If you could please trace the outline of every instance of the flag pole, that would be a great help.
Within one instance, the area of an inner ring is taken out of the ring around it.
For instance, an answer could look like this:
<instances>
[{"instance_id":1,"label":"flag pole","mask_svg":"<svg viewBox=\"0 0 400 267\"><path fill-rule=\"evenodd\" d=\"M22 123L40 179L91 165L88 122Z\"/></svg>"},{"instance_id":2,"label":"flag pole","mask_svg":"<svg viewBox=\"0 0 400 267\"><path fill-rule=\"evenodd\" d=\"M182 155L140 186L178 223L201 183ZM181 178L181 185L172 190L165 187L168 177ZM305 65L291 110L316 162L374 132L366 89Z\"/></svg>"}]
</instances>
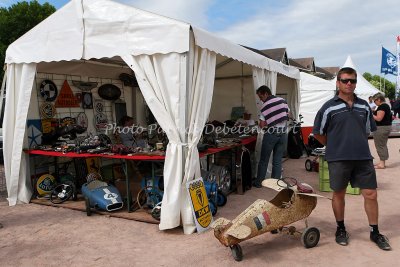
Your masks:
<instances>
[{"instance_id":1,"label":"flag pole","mask_svg":"<svg viewBox=\"0 0 400 267\"><path fill-rule=\"evenodd\" d=\"M397 56L396 54L397 60L397 71L396 88L395 92L396 100L399 96L400 98L400 35L398 36L397 37Z\"/></svg>"}]
</instances>

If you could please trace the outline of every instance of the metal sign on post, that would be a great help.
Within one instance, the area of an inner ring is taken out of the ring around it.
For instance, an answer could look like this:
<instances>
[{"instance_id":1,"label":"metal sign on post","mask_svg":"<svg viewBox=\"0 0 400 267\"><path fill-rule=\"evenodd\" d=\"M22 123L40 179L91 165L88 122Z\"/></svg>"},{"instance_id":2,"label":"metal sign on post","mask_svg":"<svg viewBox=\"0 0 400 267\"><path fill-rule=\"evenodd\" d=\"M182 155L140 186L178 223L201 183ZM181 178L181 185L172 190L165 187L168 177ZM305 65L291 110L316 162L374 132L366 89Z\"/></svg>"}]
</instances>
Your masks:
<instances>
[{"instance_id":1,"label":"metal sign on post","mask_svg":"<svg viewBox=\"0 0 400 267\"><path fill-rule=\"evenodd\" d=\"M196 225L197 233L201 233L207 230L210 226L213 220L205 188L204 183L202 178L198 178L186 183L186 185L191 202L192 206L192 210Z\"/></svg>"}]
</instances>

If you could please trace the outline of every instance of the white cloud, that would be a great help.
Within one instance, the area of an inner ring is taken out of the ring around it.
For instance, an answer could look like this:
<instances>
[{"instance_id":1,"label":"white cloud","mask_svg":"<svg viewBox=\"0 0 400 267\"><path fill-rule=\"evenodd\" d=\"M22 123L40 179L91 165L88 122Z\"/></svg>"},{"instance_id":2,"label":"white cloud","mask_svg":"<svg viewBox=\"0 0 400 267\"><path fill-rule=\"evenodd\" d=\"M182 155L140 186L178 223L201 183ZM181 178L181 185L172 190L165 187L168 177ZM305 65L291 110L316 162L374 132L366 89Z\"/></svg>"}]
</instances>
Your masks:
<instances>
[{"instance_id":1,"label":"white cloud","mask_svg":"<svg viewBox=\"0 0 400 267\"><path fill-rule=\"evenodd\" d=\"M391 11L396 6L393 0L369 1L356 0L350 1L336 1L330 0L320 1L305 1L291 1L290 4L275 10L267 1L264 5L260 5L260 12L245 21L239 21L224 30L218 32L218 34L232 41L261 49L267 48L286 47L289 57L297 58L313 56L317 65L322 66L341 66L349 53L362 72L379 73L381 52L381 45L394 52L395 48L395 38L400 32L400 20L390 19L393 15Z\"/></svg>"}]
</instances>

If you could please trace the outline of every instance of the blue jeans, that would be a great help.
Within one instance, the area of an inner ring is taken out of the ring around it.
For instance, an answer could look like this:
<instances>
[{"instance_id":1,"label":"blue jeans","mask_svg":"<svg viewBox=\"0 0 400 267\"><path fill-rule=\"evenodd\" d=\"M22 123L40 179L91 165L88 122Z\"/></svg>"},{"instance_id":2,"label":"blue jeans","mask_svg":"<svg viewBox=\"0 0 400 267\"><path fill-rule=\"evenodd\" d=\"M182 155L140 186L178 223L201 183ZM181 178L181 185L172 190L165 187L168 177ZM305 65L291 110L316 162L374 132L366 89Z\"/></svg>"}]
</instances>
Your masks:
<instances>
[{"instance_id":1,"label":"blue jeans","mask_svg":"<svg viewBox=\"0 0 400 267\"><path fill-rule=\"evenodd\" d=\"M272 170L271 177L277 179L281 178L282 160L283 155L287 138L287 133L270 133L266 132L263 137L260 159L258 165L257 178L256 183L260 184L264 179L266 174L270 156L272 151L273 153L272 166Z\"/></svg>"}]
</instances>

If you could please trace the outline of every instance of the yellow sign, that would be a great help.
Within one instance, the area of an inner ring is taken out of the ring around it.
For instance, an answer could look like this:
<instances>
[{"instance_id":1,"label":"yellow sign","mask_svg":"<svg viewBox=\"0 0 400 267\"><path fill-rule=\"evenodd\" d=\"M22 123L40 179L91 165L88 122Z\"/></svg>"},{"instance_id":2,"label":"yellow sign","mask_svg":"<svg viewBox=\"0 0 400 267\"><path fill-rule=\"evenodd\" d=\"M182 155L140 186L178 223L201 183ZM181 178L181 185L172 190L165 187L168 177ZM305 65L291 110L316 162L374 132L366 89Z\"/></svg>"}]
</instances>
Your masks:
<instances>
[{"instance_id":1,"label":"yellow sign","mask_svg":"<svg viewBox=\"0 0 400 267\"><path fill-rule=\"evenodd\" d=\"M194 215L198 232L202 232L206 230L210 225L212 221L212 215L209 206L209 204L204 184L202 178L198 178L188 183L187 186L188 191L191 201Z\"/></svg>"}]
</instances>

